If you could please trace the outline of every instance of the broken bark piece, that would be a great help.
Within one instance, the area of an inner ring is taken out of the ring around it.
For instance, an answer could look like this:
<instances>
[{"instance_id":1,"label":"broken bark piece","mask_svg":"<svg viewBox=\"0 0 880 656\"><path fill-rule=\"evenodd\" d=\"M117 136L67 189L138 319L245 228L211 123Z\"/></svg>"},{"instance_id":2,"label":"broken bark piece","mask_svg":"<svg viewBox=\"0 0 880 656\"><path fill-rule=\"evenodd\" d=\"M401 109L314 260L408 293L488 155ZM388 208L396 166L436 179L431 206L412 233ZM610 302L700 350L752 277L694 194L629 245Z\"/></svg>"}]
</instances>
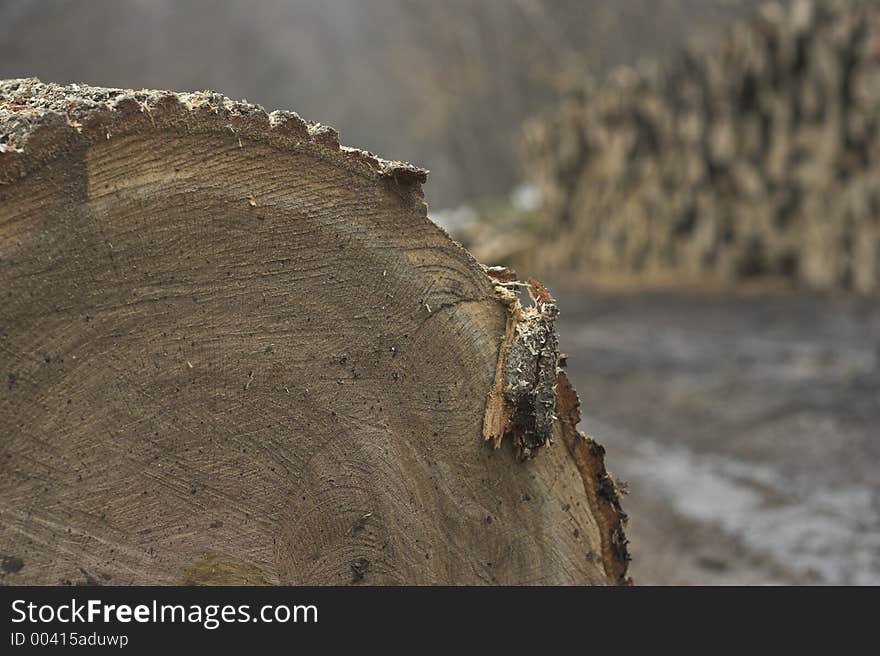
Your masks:
<instances>
[{"instance_id":1,"label":"broken bark piece","mask_svg":"<svg viewBox=\"0 0 880 656\"><path fill-rule=\"evenodd\" d=\"M557 332L555 323L558 312L556 302L543 284L531 278L525 286L534 305L525 309L521 306L514 292L502 283L495 288L508 310L508 318L496 368L496 380L490 392L484 421L483 436L485 440L491 440L497 449L505 436L511 436L520 459L528 459L534 450L550 442L556 399L556 380L559 357ZM490 270L495 280L500 279Z\"/></svg>"},{"instance_id":2,"label":"broken bark piece","mask_svg":"<svg viewBox=\"0 0 880 656\"><path fill-rule=\"evenodd\" d=\"M564 448L543 446L540 458L519 463L514 448L488 449L480 441L488 391L496 386L501 362L502 391L522 454L566 434L550 408L556 364L553 301L533 282L534 306L511 313L516 277L495 278L427 218L421 191L424 170L340 146L335 130L210 93L181 94L51 85L28 79L0 82L0 373L0 554L5 555L0 580L13 585L90 581L118 584L229 583L302 584L613 584L622 581L608 536L618 524L583 478L585 467ZM585 452L588 467L604 471L600 458ZM529 378L521 390L518 368Z\"/></svg>"},{"instance_id":3,"label":"broken bark piece","mask_svg":"<svg viewBox=\"0 0 880 656\"><path fill-rule=\"evenodd\" d=\"M576 428L580 420L580 402L564 371L558 371L556 405L558 416L554 426L554 434L564 443L575 462L582 478L586 495L591 505L591 511L599 520L601 539L601 553L605 570L616 582L626 585L632 583L627 574L630 558L624 529L627 519L620 502L621 493L604 464L605 449L599 443Z\"/></svg>"}]
</instances>

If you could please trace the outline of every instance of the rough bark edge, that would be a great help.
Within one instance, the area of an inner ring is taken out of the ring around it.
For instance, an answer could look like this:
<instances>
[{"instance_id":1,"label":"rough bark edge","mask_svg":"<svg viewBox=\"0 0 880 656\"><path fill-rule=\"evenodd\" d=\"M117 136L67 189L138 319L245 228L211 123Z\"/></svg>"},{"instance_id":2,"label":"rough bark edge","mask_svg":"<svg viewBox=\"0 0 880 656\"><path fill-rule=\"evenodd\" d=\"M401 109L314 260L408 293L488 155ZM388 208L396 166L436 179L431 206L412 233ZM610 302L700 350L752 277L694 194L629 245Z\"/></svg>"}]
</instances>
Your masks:
<instances>
[{"instance_id":1,"label":"rough bark edge","mask_svg":"<svg viewBox=\"0 0 880 656\"><path fill-rule=\"evenodd\" d=\"M485 270L496 280L496 294L508 309L506 328L499 350L495 379L488 395L483 425L483 438L498 449L506 436L512 439L519 458L523 460L534 457L538 448L555 440L563 441L580 474L590 509L597 523L600 535L602 565L609 580L618 585L630 585L633 581L628 576L629 556L624 528L628 517L621 507L619 489L604 465L605 448L576 428L580 420L580 402L564 371L565 358L559 354L555 320L558 313L555 299L540 281L531 278L525 283L519 282L515 272L500 267ZM523 309L515 290L524 286L535 305Z\"/></svg>"},{"instance_id":2,"label":"rough bark edge","mask_svg":"<svg viewBox=\"0 0 880 656\"><path fill-rule=\"evenodd\" d=\"M483 438L499 448L504 438L509 436L513 441L520 459L529 459L537 449L551 442L556 400L556 375L558 359L558 338L555 324L558 310L555 300L540 281L531 278L525 283L517 282L515 272L496 267L487 271L496 281L495 293L508 310L505 334L499 350L494 383L489 393L483 425ZM516 291L517 287L525 287L534 305L524 308L518 301Z\"/></svg>"},{"instance_id":3,"label":"rough bark edge","mask_svg":"<svg viewBox=\"0 0 880 656\"><path fill-rule=\"evenodd\" d=\"M331 160L360 175L379 177L407 190L415 190L421 198L421 185L426 181L428 171L404 162L384 160L369 152L340 145L338 132L329 126L305 121L294 112L282 111L266 112L262 107L243 101L235 101L213 92L176 93L169 91L110 89L74 84L68 86L42 82L35 77L0 81L0 184L7 184L66 152L103 140L143 130L171 129L186 133L215 132L232 133L241 140L253 139L279 147L305 150L315 156Z\"/></svg>"},{"instance_id":4,"label":"rough bark edge","mask_svg":"<svg viewBox=\"0 0 880 656\"><path fill-rule=\"evenodd\" d=\"M604 464L605 449L591 437L579 431L576 426L580 420L580 401L565 372L561 369L557 372L556 395L556 409L557 417L555 434L562 438L580 473L592 513L598 524L601 540L603 566L609 579L619 585L632 585L632 580L628 575L629 562L628 543L624 530L628 517L621 507L619 490Z\"/></svg>"}]
</instances>

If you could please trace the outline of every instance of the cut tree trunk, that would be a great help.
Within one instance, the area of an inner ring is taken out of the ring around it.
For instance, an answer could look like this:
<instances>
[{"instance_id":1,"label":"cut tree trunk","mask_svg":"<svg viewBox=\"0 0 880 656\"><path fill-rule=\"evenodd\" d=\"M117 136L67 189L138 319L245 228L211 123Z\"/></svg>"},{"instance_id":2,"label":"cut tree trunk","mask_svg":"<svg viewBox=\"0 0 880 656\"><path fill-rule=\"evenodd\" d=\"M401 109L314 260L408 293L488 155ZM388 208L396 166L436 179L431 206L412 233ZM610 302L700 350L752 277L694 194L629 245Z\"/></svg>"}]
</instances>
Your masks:
<instances>
[{"instance_id":1,"label":"cut tree trunk","mask_svg":"<svg viewBox=\"0 0 880 656\"><path fill-rule=\"evenodd\" d=\"M627 557L616 487L604 469L602 448L577 431L577 399L557 365L554 300L538 282L518 283L509 271L485 268L427 219L421 188L427 172L339 145L333 129L208 93L138 92L46 84L30 79L0 82L0 500L0 575L6 584L108 583L419 584L626 583ZM532 307L520 307L515 291L525 285L534 297Z\"/></svg>"}]
</instances>

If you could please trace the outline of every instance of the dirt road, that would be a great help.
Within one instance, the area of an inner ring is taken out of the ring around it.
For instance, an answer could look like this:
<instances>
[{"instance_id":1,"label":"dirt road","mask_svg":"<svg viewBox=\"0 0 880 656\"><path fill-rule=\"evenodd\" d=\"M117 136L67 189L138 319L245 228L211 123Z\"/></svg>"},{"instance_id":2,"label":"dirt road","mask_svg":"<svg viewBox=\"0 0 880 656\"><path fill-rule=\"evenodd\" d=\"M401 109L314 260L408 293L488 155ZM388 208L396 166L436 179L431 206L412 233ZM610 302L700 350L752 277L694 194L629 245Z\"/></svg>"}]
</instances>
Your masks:
<instances>
[{"instance_id":1,"label":"dirt road","mask_svg":"<svg viewBox=\"0 0 880 656\"><path fill-rule=\"evenodd\" d=\"M581 427L605 444L613 473L630 484L625 506L630 516L634 579L641 584L742 584L765 583L880 584L880 303L871 300L809 296L707 296L661 293L604 295L556 289L560 298L562 349L569 354L569 372L580 394L585 418Z\"/></svg>"}]
</instances>

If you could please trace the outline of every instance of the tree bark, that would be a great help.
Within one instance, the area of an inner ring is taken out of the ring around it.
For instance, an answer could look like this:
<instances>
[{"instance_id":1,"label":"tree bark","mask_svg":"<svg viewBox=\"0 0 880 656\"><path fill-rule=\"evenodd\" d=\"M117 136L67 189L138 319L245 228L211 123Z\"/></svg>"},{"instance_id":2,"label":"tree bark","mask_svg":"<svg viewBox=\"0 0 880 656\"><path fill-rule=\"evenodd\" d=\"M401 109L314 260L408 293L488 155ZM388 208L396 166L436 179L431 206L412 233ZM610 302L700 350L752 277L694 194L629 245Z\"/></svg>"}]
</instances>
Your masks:
<instances>
[{"instance_id":1,"label":"tree bark","mask_svg":"<svg viewBox=\"0 0 880 656\"><path fill-rule=\"evenodd\" d=\"M421 188L426 171L338 145L336 131L283 111L272 113L210 93L179 94L48 85L31 79L0 82L0 469L0 575L6 584L108 583L112 584L237 583L260 584L602 584L626 582L627 554L616 488L604 468L601 447L577 431L577 399L557 363L554 300L538 282L520 283L507 271L485 268L427 219ZM526 285L534 305L522 308L514 292Z\"/></svg>"}]
</instances>

